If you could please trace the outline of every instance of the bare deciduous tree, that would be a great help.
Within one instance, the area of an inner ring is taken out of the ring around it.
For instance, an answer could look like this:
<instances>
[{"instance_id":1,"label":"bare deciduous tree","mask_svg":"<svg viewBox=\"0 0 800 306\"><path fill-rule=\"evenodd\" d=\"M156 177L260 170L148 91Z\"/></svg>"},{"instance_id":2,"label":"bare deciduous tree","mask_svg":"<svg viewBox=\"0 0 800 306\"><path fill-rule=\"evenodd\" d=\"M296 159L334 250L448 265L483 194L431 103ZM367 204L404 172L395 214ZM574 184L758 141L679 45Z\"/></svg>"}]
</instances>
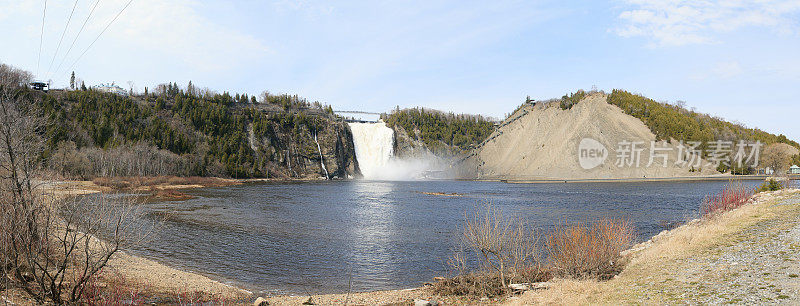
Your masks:
<instances>
[{"instance_id":1,"label":"bare deciduous tree","mask_svg":"<svg viewBox=\"0 0 800 306\"><path fill-rule=\"evenodd\" d=\"M766 167L770 167L774 172L775 175L780 174L787 170L790 165L790 163L796 149L787 144L779 143L775 143L766 147L761 154L761 159L760 163Z\"/></svg>"},{"instance_id":2,"label":"bare deciduous tree","mask_svg":"<svg viewBox=\"0 0 800 306\"><path fill-rule=\"evenodd\" d=\"M8 88L14 87L26 84L30 82L33 78L32 73L24 70L19 69L9 65L0 63L0 86Z\"/></svg>"},{"instance_id":3,"label":"bare deciduous tree","mask_svg":"<svg viewBox=\"0 0 800 306\"><path fill-rule=\"evenodd\" d=\"M34 173L40 162L44 121L33 112L32 103L26 98L20 98L24 91L0 85L0 277L10 281L5 285L14 285L24 290L40 303L51 302L55 304L79 303L87 286L124 243L140 241L134 235L144 232L133 228L141 224L132 202L119 199L110 200L105 196L76 198L69 201L44 192L33 182Z\"/></svg>"}]
</instances>

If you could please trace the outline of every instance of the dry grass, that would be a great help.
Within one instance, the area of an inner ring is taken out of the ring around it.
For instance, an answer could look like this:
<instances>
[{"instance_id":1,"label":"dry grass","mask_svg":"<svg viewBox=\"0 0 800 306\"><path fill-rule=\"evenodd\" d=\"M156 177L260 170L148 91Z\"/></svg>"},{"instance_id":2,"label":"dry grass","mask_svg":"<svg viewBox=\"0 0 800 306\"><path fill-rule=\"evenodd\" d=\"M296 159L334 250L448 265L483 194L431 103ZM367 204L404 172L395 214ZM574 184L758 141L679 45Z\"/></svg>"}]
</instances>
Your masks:
<instances>
[{"instance_id":1,"label":"dry grass","mask_svg":"<svg viewBox=\"0 0 800 306\"><path fill-rule=\"evenodd\" d=\"M546 242L551 268L559 275L577 278L587 278L608 279L619 273L623 266L620 253L633 243L635 236L632 224L628 221L615 219L602 219L591 224L564 224L559 226L547 237Z\"/></svg>"}]
</instances>

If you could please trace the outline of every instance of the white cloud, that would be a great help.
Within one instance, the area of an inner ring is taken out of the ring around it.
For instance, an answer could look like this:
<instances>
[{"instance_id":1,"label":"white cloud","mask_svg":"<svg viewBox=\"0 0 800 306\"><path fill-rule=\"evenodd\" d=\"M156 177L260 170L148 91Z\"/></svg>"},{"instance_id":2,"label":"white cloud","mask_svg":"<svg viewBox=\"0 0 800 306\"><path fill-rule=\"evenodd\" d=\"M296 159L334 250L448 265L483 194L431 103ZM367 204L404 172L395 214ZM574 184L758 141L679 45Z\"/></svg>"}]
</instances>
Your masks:
<instances>
[{"instance_id":1,"label":"white cloud","mask_svg":"<svg viewBox=\"0 0 800 306\"><path fill-rule=\"evenodd\" d=\"M728 32L748 27L762 27L783 35L790 35L798 33L798 13L800 13L800 0L783 1L771 0L711 0L707 1L677 0L626 0L625 3L630 7L619 14L622 24L612 31L623 37L644 37L650 40L650 47L663 46L678 46L692 44L714 43L716 34Z\"/></svg>"},{"instance_id":2,"label":"white cloud","mask_svg":"<svg viewBox=\"0 0 800 306\"><path fill-rule=\"evenodd\" d=\"M123 30L122 35L139 46L155 49L178 57L198 67L212 70L239 64L263 56L268 52L268 48L257 38L217 23L200 15L195 8L199 6L199 2L187 0L164 1L160 0L138 0L135 6L129 8L128 16L124 20L120 20L119 28Z\"/></svg>"},{"instance_id":3,"label":"white cloud","mask_svg":"<svg viewBox=\"0 0 800 306\"><path fill-rule=\"evenodd\" d=\"M729 62L721 62L716 65L712 71L718 76L724 78L732 78L740 75L744 72L741 66L738 61L731 61Z\"/></svg>"},{"instance_id":4,"label":"white cloud","mask_svg":"<svg viewBox=\"0 0 800 306\"><path fill-rule=\"evenodd\" d=\"M689 78L693 80L700 81L727 79L732 79L740 76L746 73L753 73L754 68L752 67L746 71L738 61L732 60L734 61L720 61L715 63L700 70L694 72L689 75Z\"/></svg>"},{"instance_id":5,"label":"white cloud","mask_svg":"<svg viewBox=\"0 0 800 306\"><path fill-rule=\"evenodd\" d=\"M119 45L123 44L133 48L154 51L175 61L181 61L195 69L210 71L234 67L262 57L269 52L267 46L254 36L235 30L203 16L198 11L202 2L188 0L135 0L104 35L100 40L106 40L108 44ZM102 1L95 14L104 18L94 18L87 29L92 38L103 29L113 17L128 1L124 0L116 0L112 2Z\"/></svg>"},{"instance_id":6,"label":"white cloud","mask_svg":"<svg viewBox=\"0 0 800 306\"><path fill-rule=\"evenodd\" d=\"M287 11L302 11L312 16L319 15L329 15L334 12L334 8L326 2L318 3L306 0L278 0L272 3L273 7L277 10L286 12Z\"/></svg>"}]
</instances>

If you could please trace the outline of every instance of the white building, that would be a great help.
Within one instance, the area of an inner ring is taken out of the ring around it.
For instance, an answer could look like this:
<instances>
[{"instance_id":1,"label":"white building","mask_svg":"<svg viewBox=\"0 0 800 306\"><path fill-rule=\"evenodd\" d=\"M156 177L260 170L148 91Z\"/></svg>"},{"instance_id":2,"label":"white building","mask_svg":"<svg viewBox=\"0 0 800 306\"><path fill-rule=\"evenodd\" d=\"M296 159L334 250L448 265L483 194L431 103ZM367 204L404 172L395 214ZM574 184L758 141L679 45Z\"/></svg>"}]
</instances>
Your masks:
<instances>
[{"instance_id":1,"label":"white building","mask_svg":"<svg viewBox=\"0 0 800 306\"><path fill-rule=\"evenodd\" d=\"M800 166L796 165L793 165L790 167L789 174L800 174Z\"/></svg>"},{"instance_id":2,"label":"white building","mask_svg":"<svg viewBox=\"0 0 800 306\"><path fill-rule=\"evenodd\" d=\"M117 85L112 82L111 84L102 84L95 86L94 85L94 89L99 91L104 92L112 93L124 96L128 96L128 92L124 89Z\"/></svg>"}]
</instances>

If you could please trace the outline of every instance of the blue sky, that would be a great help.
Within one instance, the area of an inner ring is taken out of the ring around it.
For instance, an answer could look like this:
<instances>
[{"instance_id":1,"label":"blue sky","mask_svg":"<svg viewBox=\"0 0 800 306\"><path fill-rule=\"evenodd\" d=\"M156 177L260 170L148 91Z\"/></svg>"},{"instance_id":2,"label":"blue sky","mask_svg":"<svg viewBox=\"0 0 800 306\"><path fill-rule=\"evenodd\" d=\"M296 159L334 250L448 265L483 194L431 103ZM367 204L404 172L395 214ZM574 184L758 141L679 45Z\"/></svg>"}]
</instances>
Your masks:
<instances>
[{"instance_id":1,"label":"blue sky","mask_svg":"<svg viewBox=\"0 0 800 306\"><path fill-rule=\"evenodd\" d=\"M237 1L135 0L79 61L78 57L129 0L102 0L58 73L46 72L58 65L96 0L79 0L58 54L54 56L75 0L47 0L41 61L38 54L44 1L0 0L0 61L36 72L39 77L65 86L71 69L89 85L111 81L138 89L173 80L183 85L189 82L216 90L256 94L266 90L275 93L294 93L332 105L337 109L378 111L417 106L502 117L530 96L535 99L553 98L578 89L626 89L662 101L682 100L701 111L800 140L800 1L739 0L725 1L672 1L629 0L611 1Z\"/></svg>"}]
</instances>

